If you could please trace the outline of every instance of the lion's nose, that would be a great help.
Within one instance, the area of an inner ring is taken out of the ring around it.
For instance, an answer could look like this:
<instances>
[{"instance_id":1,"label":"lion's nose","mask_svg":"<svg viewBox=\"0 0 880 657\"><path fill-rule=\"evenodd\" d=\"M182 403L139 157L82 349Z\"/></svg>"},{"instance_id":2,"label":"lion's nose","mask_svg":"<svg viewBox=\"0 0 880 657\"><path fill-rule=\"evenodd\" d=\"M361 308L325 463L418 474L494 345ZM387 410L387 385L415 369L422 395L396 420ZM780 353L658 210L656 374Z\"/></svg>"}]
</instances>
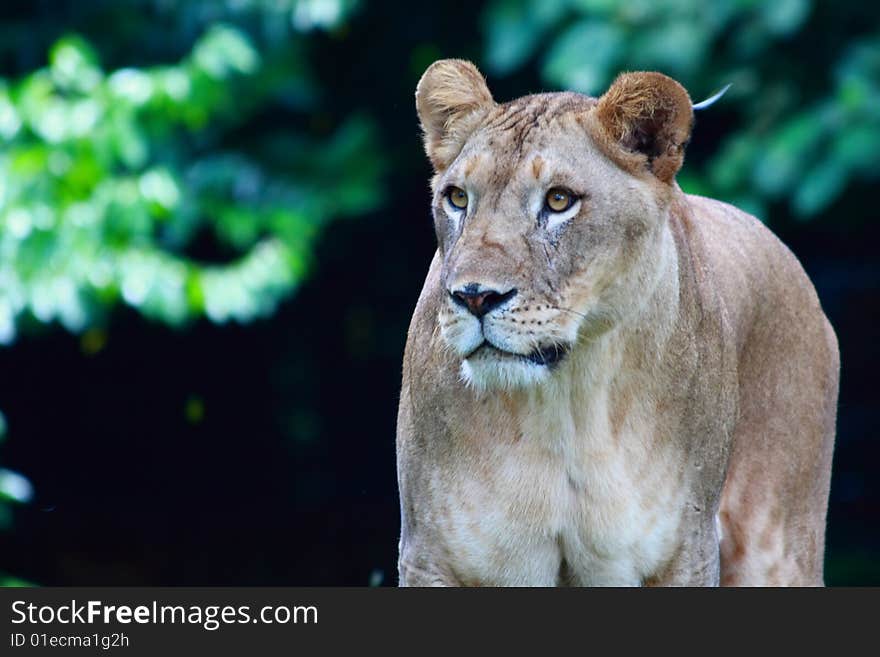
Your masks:
<instances>
[{"instance_id":1,"label":"lion's nose","mask_svg":"<svg viewBox=\"0 0 880 657\"><path fill-rule=\"evenodd\" d=\"M485 288L475 283L471 283L450 293L454 302L468 309L470 313L479 318L504 304L516 295L517 290L513 288L505 292Z\"/></svg>"}]
</instances>

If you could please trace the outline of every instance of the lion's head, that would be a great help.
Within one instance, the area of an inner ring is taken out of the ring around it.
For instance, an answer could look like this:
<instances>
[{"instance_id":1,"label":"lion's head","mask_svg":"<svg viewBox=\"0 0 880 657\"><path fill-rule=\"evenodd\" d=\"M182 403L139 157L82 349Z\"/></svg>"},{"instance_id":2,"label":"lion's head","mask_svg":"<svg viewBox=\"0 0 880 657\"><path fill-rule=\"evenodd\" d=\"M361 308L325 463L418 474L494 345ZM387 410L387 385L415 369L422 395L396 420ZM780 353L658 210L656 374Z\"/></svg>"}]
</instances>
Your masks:
<instances>
[{"instance_id":1,"label":"lion's head","mask_svg":"<svg viewBox=\"0 0 880 657\"><path fill-rule=\"evenodd\" d=\"M574 93L541 93L502 104L495 103L480 72L469 62L442 59L428 68L417 87L416 100L427 152L436 172L432 182L434 220L442 266L442 285L445 293L438 319L443 340L460 361L463 380L477 388L520 387L545 381L579 343L610 329L633 314L649 294L661 265L662 242L669 239L663 228L675 190L674 176L680 167L693 116L689 95L676 81L657 73L622 74L599 100Z\"/></svg>"}]
</instances>

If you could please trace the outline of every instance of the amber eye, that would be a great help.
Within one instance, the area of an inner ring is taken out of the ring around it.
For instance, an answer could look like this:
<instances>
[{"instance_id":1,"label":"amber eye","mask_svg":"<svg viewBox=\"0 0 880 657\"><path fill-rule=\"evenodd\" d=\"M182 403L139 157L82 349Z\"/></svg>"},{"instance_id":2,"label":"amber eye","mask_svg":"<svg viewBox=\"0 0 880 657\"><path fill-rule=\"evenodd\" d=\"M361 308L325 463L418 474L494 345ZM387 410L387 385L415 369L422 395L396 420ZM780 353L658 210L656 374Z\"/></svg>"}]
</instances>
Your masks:
<instances>
[{"instance_id":1,"label":"amber eye","mask_svg":"<svg viewBox=\"0 0 880 657\"><path fill-rule=\"evenodd\" d=\"M575 200L574 196L569 192L560 188L552 188L547 194L545 199L546 205L552 212L562 212L570 208L573 204Z\"/></svg>"},{"instance_id":2,"label":"amber eye","mask_svg":"<svg viewBox=\"0 0 880 657\"><path fill-rule=\"evenodd\" d=\"M465 209L468 204L468 198L467 194L463 189L456 187L450 187L447 192L447 196L451 204L456 208L461 209Z\"/></svg>"}]
</instances>

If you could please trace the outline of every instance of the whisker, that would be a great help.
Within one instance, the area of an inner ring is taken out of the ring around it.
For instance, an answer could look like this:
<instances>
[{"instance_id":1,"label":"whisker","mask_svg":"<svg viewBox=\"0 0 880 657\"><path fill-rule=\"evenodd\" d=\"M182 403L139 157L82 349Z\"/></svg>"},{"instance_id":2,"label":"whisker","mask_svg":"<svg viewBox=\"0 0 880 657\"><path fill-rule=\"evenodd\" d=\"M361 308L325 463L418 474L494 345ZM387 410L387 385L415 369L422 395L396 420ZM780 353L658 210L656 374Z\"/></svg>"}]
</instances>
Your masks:
<instances>
[{"instance_id":1,"label":"whisker","mask_svg":"<svg viewBox=\"0 0 880 657\"><path fill-rule=\"evenodd\" d=\"M585 319L587 316L586 314L567 308L555 306L550 306L551 309L557 310L563 312L567 312Z\"/></svg>"}]
</instances>

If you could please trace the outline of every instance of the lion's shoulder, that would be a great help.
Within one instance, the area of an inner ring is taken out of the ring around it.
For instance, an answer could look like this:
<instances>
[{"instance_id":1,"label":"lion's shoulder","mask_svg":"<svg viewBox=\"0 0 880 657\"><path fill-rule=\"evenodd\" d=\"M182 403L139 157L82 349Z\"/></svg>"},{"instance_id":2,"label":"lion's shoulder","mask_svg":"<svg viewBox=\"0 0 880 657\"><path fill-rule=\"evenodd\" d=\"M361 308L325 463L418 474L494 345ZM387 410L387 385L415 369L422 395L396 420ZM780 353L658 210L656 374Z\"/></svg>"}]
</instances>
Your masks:
<instances>
[{"instance_id":1,"label":"lion's shoulder","mask_svg":"<svg viewBox=\"0 0 880 657\"><path fill-rule=\"evenodd\" d=\"M815 289L797 257L787 245L758 218L734 206L719 200L693 195L685 195L687 208L692 218L690 229L691 247L702 251L711 277L712 284L720 295L741 345L757 321L764 325L790 322L796 314L804 321L820 321L823 316Z\"/></svg>"}]
</instances>

